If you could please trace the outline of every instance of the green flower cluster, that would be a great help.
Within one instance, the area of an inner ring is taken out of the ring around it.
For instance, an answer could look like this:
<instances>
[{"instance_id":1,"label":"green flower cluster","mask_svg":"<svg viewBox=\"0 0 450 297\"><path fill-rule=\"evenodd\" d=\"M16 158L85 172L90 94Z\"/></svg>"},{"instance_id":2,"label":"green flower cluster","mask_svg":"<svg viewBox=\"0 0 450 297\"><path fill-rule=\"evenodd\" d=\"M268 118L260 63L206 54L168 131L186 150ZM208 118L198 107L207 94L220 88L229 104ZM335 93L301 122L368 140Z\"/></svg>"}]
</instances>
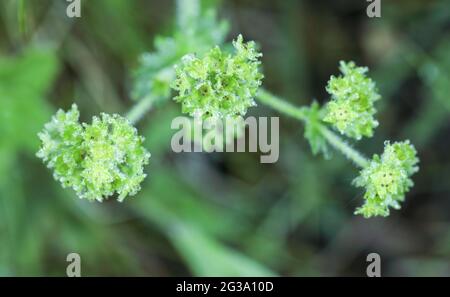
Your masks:
<instances>
[{"instance_id":1,"label":"green flower cluster","mask_svg":"<svg viewBox=\"0 0 450 297\"><path fill-rule=\"evenodd\" d=\"M386 140L384 152L381 156L374 155L368 166L361 171L359 176L354 180L354 184L358 187L365 187L366 191L364 197L365 201L364 205L356 209L355 214L360 214L367 218L374 216L389 216L389 207L396 209L400 209L400 204L404 199L405 195L413 185L413 181L410 179L411 175L418 171L418 162L417 153L414 147L409 141L399 142L391 144Z\"/></svg>"},{"instance_id":2,"label":"green flower cluster","mask_svg":"<svg viewBox=\"0 0 450 297\"><path fill-rule=\"evenodd\" d=\"M218 20L216 11L212 10L207 10L197 17L189 21L189 25L175 31L172 36L156 36L154 43L154 51L142 55L140 59L140 65L135 74L135 79L131 95L133 99L137 101L152 97L155 103L169 98L170 94L170 86L175 77L173 66L176 63L186 54L193 52L201 54L205 53L215 45L223 43L228 32L229 25L227 22Z\"/></svg>"},{"instance_id":3,"label":"green flower cluster","mask_svg":"<svg viewBox=\"0 0 450 297\"><path fill-rule=\"evenodd\" d=\"M374 102L382 98L378 93L374 82L366 76L368 69L367 67L357 67L354 62L348 62L340 61L340 70L343 75L338 77L332 76L328 82L326 89L333 99L326 104L326 113L324 121L332 124L340 133L352 138L360 140L362 136L371 137L373 134L373 129L378 126L378 122L373 118L376 111L374 107Z\"/></svg>"},{"instance_id":4,"label":"green flower cluster","mask_svg":"<svg viewBox=\"0 0 450 297\"><path fill-rule=\"evenodd\" d=\"M221 51L220 47L216 46L208 52L201 59L192 54L187 55L183 57L181 65L176 66L176 78L171 87L179 93L174 99L182 104L182 112L195 117L200 117L204 119L211 117L223 118L229 116L234 116L245 115L248 108L255 105L254 98L258 89L262 82L263 75L259 72L258 67L260 63L259 58L263 55L256 51L254 42L243 43L243 38L240 34L233 43L235 50L235 54L231 55Z\"/></svg>"},{"instance_id":5,"label":"green flower cluster","mask_svg":"<svg viewBox=\"0 0 450 297\"><path fill-rule=\"evenodd\" d=\"M42 145L37 154L48 166L54 170L54 178L60 181L63 187L72 187L80 198L101 201L117 192L119 201L123 201L126 196L136 194L140 189L140 185L146 175L143 171L144 165L148 164L150 155L142 145L144 139L137 134L137 130L130 124L128 120L116 114L112 115L102 113L100 117L94 117L91 124L79 123L79 112L77 106L73 104L70 111L59 110L50 122L46 124L43 132L39 133Z\"/></svg>"}]
</instances>

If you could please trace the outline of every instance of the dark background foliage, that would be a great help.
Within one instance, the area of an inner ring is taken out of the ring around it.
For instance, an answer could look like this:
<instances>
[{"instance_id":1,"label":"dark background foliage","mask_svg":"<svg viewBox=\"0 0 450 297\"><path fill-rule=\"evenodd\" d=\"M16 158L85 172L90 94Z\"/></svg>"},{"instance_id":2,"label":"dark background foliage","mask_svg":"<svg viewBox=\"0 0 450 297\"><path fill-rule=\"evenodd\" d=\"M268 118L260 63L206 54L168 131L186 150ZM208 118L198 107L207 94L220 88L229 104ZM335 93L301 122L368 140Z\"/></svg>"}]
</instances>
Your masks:
<instances>
[{"instance_id":1,"label":"dark background foliage","mask_svg":"<svg viewBox=\"0 0 450 297\"><path fill-rule=\"evenodd\" d=\"M414 178L416 185L408 195L402 209L385 218L365 219L353 215L354 208L362 203L362 191L350 185L358 171L337 152L330 161L313 155L303 136L303 124L281 116L280 160L274 164L260 164L258 153L174 154L170 148L170 121L181 112L175 101L157 106L137 125L152 155L143 191L121 204L112 199L101 204L79 200L70 189L62 189L35 154L39 146L37 134L58 108L67 109L74 101L79 105L84 122L101 111L125 114L133 104L130 94L140 54L152 50L156 34L169 35L174 29L175 4L171 1L82 0L82 18L68 19L65 14L66 1L4 0L0 6L0 275L65 275L67 253L76 252L82 256L82 275L143 275L160 276L203 275L271 275L308 276L365 275L367 253L378 252L382 260L382 274L386 276L450 275L450 165L449 161L450 109L450 6L448 1L382 0L382 18L367 18L365 1L273 1L265 0L205 1L205 5L217 7L220 18L230 21L229 41L239 33L258 42L262 51L266 88L297 105L309 104L313 99L324 102L328 99L324 88L330 75L336 74L339 60L351 60L369 67L383 97L378 106L379 125L374 136L355 145L369 156L382 151L384 140L410 139L419 151L421 170ZM259 105L249 114L262 116L279 114Z\"/></svg>"}]
</instances>

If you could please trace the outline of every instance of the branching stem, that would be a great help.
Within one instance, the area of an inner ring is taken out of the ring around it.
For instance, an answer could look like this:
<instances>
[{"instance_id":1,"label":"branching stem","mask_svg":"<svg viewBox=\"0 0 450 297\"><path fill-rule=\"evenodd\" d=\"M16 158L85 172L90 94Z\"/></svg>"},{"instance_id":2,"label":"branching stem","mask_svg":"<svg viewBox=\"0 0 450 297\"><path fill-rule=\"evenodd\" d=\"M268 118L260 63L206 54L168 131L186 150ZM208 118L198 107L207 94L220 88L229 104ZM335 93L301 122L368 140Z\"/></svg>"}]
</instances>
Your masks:
<instances>
[{"instance_id":1,"label":"branching stem","mask_svg":"<svg viewBox=\"0 0 450 297\"><path fill-rule=\"evenodd\" d=\"M337 135L328 129L324 125L321 128L321 133L334 148L339 151L358 166L362 168L366 167L369 162L361 153L352 147Z\"/></svg>"},{"instance_id":2,"label":"branching stem","mask_svg":"<svg viewBox=\"0 0 450 297\"><path fill-rule=\"evenodd\" d=\"M307 123L308 119L307 114L308 108L304 107L298 107L293 105L285 100L274 95L268 92L263 89L260 89L257 95L257 99L262 103L282 113L299 120ZM352 147L346 142L333 132L328 129L322 125L320 130L325 139L329 142L329 144L358 166L362 168L366 166L368 163L367 159L359 152Z\"/></svg>"},{"instance_id":3,"label":"branching stem","mask_svg":"<svg viewBox=\"0 0 450 297\"><path fill-rule=\"evenodd\" d=\"M271 107L276 110L287 115L297 119L301 121L307 121L307 108L300 108L293 105L287 101L280 98L268 92L263 89L260 89L257 95L257 99L264 104Z\"/></svg>"}]
</instances>

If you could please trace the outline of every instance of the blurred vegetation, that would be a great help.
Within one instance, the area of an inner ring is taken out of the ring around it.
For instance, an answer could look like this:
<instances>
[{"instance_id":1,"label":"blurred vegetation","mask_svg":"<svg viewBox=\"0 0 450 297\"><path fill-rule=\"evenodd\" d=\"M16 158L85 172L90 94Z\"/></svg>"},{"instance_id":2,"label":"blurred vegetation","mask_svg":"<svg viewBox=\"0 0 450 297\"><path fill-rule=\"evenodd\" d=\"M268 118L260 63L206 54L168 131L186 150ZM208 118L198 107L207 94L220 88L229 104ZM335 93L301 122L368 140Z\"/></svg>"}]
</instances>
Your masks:
<instances>
[{"instance_id":1,"label":"blurred vegetation","mask_svg":"<svg viewBox=\"0 0 450 297\"><path fill-rule=\"evenodd\" d=\"M408 195L402 209L385 218L365 220L352 214L363 193L349 185L358 172L336 153L330 161L312 155L300 123L281 117L280 160L274 164L260 164L258 153L173 153L170 148L170 121L180 113L180 107L172 101L157 106L139 123L138 129L146 138L146 146L152 154L143 191L122 204L112 200L99 204L78 199L71 190L64 190L35 155L39 145L37 134L58 108L67 109L74 101L79 105L84 122L101 111L125 114L133 104L132 87L141 54L153 50L155 35L169 35L175 28L175 3L171 1L117 0L82 1L82 17L70 19L65 13L67 3L63 1L4 0L0 4L0 275L65 275L67 253L76 252L82 256L82 275L210 276L215 275L243 276L270 275L306 276L365 275L367 254L374 251L381 255L383 276L450 275L450 120L450 6L447 0L382 1L382 18L372 19L366 17L366 1L275 1L263 0L202 1L205 7L217 7L219 18L229 20L228 41L239 33L258 42L264 54L264 86L298 105L327 100L325 86L330 74L336 74L339 59L353 60L362 65L368 65L382 95L377 116L380 122L373 138L357 145L368 154L381 152L384 139L396 140L409 139L419 150L421 170L414 178L416 185ZM277 114L261 106L251 110L252 115L266 116Z\"/></svg>"}]
</instances>

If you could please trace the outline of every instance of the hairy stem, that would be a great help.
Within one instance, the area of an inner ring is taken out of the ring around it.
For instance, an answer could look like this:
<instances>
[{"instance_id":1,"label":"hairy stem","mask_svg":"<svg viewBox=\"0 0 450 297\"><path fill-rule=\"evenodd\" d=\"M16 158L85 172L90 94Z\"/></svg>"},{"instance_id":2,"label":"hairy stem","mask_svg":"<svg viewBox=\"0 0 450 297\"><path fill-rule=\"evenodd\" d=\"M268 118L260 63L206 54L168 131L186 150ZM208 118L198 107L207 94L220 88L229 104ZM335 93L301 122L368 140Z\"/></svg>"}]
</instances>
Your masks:
<instances>
[{"instance_id":1,"label":"hairy stem","mask_svg":"<svg viewBox=\"0 0 450 297\"><path fill-rule=\"evenodd\" d=\"M297 107L286 101L268 92L263 89L260 89L257 95L257 99L264 104L280 112L297 119L303 121L307 121L307 108L301 108Z\"/></svg>"},{"instance_id":2,"label":"hairy stem","mask_svg":"<svg viewBox=\"0 0 450 297\"><path fill-rule=\"evenodd\" d=\"M149 96L143 98L130 109L126 115L126 118L128 118L132 124L136 124L152 107L154 102L156 101L154 96L153 95L149 95Z\"/></svg>"},{"instance_id":3,"label":"hairy stem","mask_svg":"<svg viewBox=\"0 0 450 297\"><path fill-rule=\"evenodd\" d=\"M165 88L169 89L171 84L175 78L175 73L173 64L159 70L154 76L152 85L151 90L146 96L138 98L138 102L129 110L126 116L131 122L131 123L136 124L146 113L150 111L155 103L165 100L169 99L169 94L164 91L161 91L161 88Z\"/></svg>"},{"instance_id":4,"label":"hairy stem","mask_svg":"<svg viewBox=\"0 0 450 297\"><path fill-rule=\"evenodd\" d=\"M328 129L323 125L320 130L322 134L333 147L344 155L350 160L351 160L358 166L362 168L366 167L368 164L368 160L359 152L353 148L347 143L334 133Z\"/></svg>"},{"instance_id":5,"label":"hairy stem","mask_svg":"<svg viewBox=\"0 0 450 297\"><path fill-rule=\"evenodd\" d=\"M307 113L308 109L307 107L297 107L278 97L262 89L261 89L256 96L259 101L268 106L282 113L297 119L304 122L308 121ZM361 167L365 167L368 163L367 159L360 153L343 140L337 135L328 129L324 126L321 126L320 130L322 134L332 147L339 151L350 160L354 162L357 166Z\"/></svg>"}]
</instances>

